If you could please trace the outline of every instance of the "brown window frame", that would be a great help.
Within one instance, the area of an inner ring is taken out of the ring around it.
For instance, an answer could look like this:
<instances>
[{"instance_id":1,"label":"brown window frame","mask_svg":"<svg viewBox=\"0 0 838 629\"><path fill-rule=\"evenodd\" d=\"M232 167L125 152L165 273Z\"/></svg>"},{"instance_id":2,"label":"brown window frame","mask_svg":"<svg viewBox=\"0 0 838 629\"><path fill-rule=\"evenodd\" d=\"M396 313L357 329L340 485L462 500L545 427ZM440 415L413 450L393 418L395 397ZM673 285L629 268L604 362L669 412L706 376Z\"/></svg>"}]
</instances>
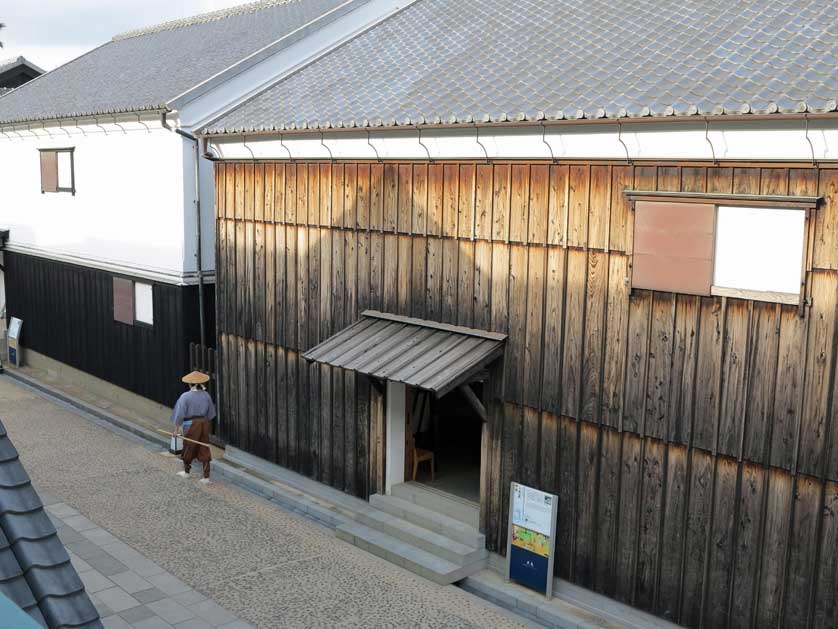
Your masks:
<instances>
[{"instance_id":1,"label":"brown window frame","mask_svg":"<svg viewBox=\"0 0 838 629\"><path fill-rule=\"evenodd\" d=\"M799 314L803 317L805 304L810 303L807 296L808 276L812 269L814 237L813 231L815 222L813 214L822 198L797 196L668 192L628 190L623 191L631 202L631 209L636 218L636 205L638 201L712 204L714 208L714 225L713 278L715 278L715 243L717 236L718 212L719 206L785 210L805 212L803 234L803 253L801 263L801 277L799 293L788 293L719 287L711 283L710 296L729 297L799 306ZM633 265L629 264L629 290L635 289L632 278ZM634 259L634 247L633 234L631 249L627 253Z\"/></svg>"},{"instance_id":2,"label":"brown window frame","mask_svg":"<svg viewBox=\"0 0 838 629\"><path fill-rule=\"evenodd\" d=\"M154 329L154 322L150 323L137 319L137 311L136 288L137 284L142 284L150 286L152 290L152 321L153 319L154 297L154 284L152 282L117 276L113 276L112 280L113 290L112 297L113 307L113 318L114 322L137 327L143 327L149 329ZM130 316L119 316L117 298L120 284L127 293L125 308L126 312L130 307Z\"/></svg>"},{"instance_id":3,"label":"brown window frame","mask_svg":"<svg viewBox=\"0 0 838 629\"><path fill-rule=\"evenodd\" d=\"M59 148L48 148L38 149L40 154L41 174L41 194L52 193L70 192L73 196L76 194L74 156L75 147L63 147ZM70 153L70 187L60 187L59 182L58 157L58 153ZM45 185L45 156L52 155L54 161L53 165L54 169L55 185Z\"/></svg>"}]
</instances>

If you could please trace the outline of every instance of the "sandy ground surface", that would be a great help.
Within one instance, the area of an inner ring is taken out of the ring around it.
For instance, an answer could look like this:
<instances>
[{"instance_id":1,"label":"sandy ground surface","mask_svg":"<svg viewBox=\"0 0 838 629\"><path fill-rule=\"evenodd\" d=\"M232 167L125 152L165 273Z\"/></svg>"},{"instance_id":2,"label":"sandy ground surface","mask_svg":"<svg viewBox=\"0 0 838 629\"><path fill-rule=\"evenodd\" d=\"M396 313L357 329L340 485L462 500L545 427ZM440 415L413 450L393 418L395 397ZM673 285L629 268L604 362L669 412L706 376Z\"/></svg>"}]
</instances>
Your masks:
<instances>
[{"instance_id":1,"label":"sandy ground surface","mask_svg":"<svg viewBox=\"0 0 838 629\"><path fill-rule=\"evenodd\" d=\"M529 626L509 614L453 586L441 587L338 540L331 531L222 481L205 486L197 482L197 474L187 481L175 476L179 463L154 448L118 435L0 375L0 417L21 454L22 462L36 484L208 597L245 620L259 627L510 627Z\"/></svg>"}]
</instances>

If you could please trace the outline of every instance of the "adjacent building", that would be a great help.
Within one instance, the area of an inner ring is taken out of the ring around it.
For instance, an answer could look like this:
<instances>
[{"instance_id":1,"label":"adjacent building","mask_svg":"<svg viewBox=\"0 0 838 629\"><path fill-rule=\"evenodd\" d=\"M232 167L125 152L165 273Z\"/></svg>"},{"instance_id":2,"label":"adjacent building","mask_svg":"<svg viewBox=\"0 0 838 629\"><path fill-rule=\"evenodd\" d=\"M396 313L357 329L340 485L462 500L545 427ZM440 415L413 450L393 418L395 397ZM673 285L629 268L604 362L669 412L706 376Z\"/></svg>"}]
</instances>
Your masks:
<instances>
[{"instance_id":1,"label":"adjacent building","mask_svg":"<svg viewBox=\"0 0 838 629\"><path fill-rule=\"evenodd\" d=\"M442 522L417 492L420 484L474 509L489 550L505 552L511 480L560 495L556 575L689 627L835 626L838 621L838 425L836 414L838 303L838 72L838 7L806 0L766 3L531 1L527 2L419 0L202 127L216 163L217 322L222 378L222 429L230 444L385 507L401 495L401 515L417 522Z\"/></svg>"},{"instance_id":2,"label":"adjacent building","mask_svg":"<svg viewBox=\"0 0 838 629\"><path fill-rule=\"evenodd\" d=\"M212 167L191 132L299 65L364 30L394 9L393 0L267 0L126 33L0 97L0 228L9 232L3 255L4 282L0 282L0 303L6 302L6 315L23 319L23 344L32 362L42 355L160 403L172 405L181 388L180 377L187 367L189 342L212 345L214 337L214 200Z\"/></svg>"},{"instance_id":3,"label":"adjacent building","mask_svg":"<svg viewBox=\"0 0 838 629\"><path fill-rule=\"evenodd\" d=\"M16 88L43 74L45 71L21 55L16 57L0 60L0 96L6 92Z\"/></svg>"}]
</instances>

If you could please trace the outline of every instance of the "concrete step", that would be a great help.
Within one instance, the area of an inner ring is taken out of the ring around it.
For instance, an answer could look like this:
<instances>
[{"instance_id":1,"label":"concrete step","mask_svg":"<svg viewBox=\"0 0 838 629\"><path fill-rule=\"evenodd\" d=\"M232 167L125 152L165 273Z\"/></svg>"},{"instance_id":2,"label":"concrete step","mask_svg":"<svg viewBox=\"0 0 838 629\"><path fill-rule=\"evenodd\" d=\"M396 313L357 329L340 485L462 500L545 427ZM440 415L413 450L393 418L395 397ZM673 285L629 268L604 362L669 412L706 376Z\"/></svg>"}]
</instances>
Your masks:
<instances>
[{"instance_id":1,"label":"concrete step","mask_svg":"<svg viewBox=\"0 0 838 629\"><path fill-rule=\"evenodd\" d=\"M478 596L546 626L561 629L592 629L596 628L619 629L639 629L639 627L622 619L588 609L558 595L555 591L552 599L548 600L543 596L514 583L506 582L501 575L487 569L473 574L461 583L460 587Z\"/></svg>"},{"instance_id":2,"label":"concrete step","mask_svg":"<svg viewBox=\"0 0 838 629\"><path fill-rule=\"evenodd\" d=\"M370 503L373 507L458 542L474 548L485 548L485 536L476 528L461 521L399 497L376 494L370 497Z\"/></svg>"},{"instance_id":3,"label":"concrete step","mask_svg":"<svg viewBox=\"0 0 838 629\"><path fill-rule=\"evenodd\" d=\"M361 524L389 535L460 566L465 566L489 558L487 549L467 545L413 523L394 515L375 509L371 509L367 512L359 515L358 520Z\"/></svg>"},{"instance_id":4,"label":"concrete step","mask_svg":"<svg viewBox=\"0 0 838 629\"><path fill-rule=\"evenodd\" d=\"M384 533L358 523L348 523L336 527L337 537L386 560L441 585L446 585L457 582L483 569L486 564L485 558L467 566L460 566Z\"/></svg>"},{"instance_id":5,"label":"concrete step","mask_svg":"<svg viewBox=\"0 0 838 629\"><path fill-rule=\"evenodd\" d=\"M393 486L392 495L434 511L445 514L451 518L456 519L475 528L479 528L479 506L475 504L415 482L408 482Z\"/></svg>"}]
</instances>

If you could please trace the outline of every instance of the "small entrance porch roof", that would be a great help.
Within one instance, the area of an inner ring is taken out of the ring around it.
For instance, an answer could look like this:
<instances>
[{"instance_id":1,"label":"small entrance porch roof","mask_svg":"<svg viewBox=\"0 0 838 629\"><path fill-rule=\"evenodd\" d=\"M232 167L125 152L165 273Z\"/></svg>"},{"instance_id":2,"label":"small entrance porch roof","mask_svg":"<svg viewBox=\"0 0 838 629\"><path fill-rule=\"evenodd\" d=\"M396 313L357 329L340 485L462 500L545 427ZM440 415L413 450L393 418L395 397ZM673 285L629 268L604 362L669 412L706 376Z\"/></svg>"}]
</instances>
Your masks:
<instances>
[{"instance_id":1,"label":"small entrance porch roof","mask_svg":"<svg viewBox=\"0 0 838 629\"><path fill-rule=\"evenodd\" d=\"M360 320L311 349L303 355L306 360L352 370L372 377L399 382L435 393L441 396L457 387L502 354L506 335L419 319L368 310L363 312Z\"/></svg>"}]
</instances>

